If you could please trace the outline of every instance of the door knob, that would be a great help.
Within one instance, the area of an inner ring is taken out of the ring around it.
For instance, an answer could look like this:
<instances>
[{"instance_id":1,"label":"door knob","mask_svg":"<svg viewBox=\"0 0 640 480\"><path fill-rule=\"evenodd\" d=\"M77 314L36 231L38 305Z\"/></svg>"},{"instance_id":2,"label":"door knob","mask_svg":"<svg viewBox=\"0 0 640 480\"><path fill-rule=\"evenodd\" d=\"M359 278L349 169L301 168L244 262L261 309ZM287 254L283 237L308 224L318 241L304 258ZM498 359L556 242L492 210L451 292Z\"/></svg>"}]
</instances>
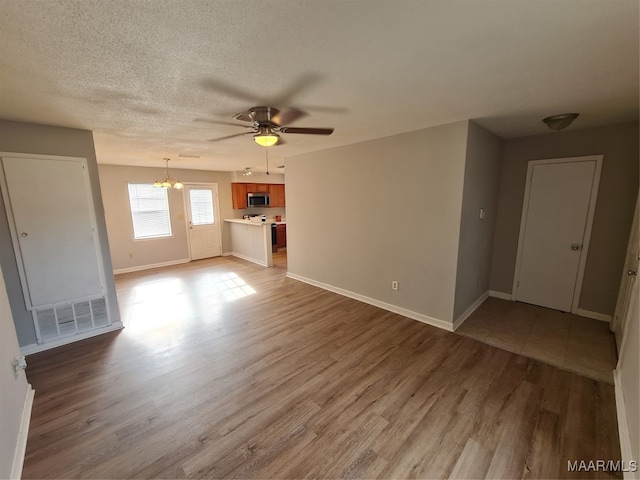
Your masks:
<instances>
[{"instance_id":1,"label":"door knob","mask_svg":"<svg viewBox=\"0 0 640 480\"><path fill-rule=\"evenodd\" d=\"M23 237L27 237L28 235L28 233L24 232L22 232L21 235Z\"/></svg>"},{"instance_id":2,"label":"door knob","mask_svg":"<svg viewBox=\"0 0 640 480\"><path fill-rule=\"evenodd\" d=\"M572 244L571 246L571 250L576 251L580 250L581 249L581 245L577 244Z\"/></svg>"},{"instance_id":3,"label":"door knob","mask_svg":"<svg viewBox=\"0 0 640 480\"><path fill-rule=\"evenodd\" d=\"M632 270L628 270L627 275L632 276L637 276L637 271Z\"/></svg>"}]
</instances>

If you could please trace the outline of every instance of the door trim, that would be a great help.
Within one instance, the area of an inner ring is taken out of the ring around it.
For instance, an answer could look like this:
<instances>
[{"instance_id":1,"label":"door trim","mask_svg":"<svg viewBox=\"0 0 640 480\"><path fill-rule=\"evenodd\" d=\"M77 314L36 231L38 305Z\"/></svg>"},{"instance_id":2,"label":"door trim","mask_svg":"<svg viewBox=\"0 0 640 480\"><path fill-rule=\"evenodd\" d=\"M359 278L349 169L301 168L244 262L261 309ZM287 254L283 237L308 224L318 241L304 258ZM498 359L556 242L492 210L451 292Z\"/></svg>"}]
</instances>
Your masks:
<instances>
[{"instance_id":1,"label":"door trim","mask_svg":"<svg viewBox=\"0 0 640 480\"><path fill-rule=\"evenodd\" d=\"M639 224L639 207L640 197L637 197L628 244L625 254L625 258L620 286L617 299L616 306L610 326L611 331L615 334L617 350L620 353L626 325L627 312L630 305L630 301L637 278L637 276L630 276L626 273L634 268L637 270L638 262L640 259L640 242L638 230Z\"/></svg>"},{"instance_id":2,"label":"door trim","mask_svg":"<svg viewBox=\"0 0 640 480\"><path fill-rule=\"evenodd\" d=\"M216 219L218 239L220 247L221 257L224 250L222 242L222 218L220 217L219 194L218 183L194 182L183 182L184 187L198 187L198 186L210 188L214 191L214 218ZM191 243L189 231L188 218L189 217L188 204L189 200L186 194L187 189L183 187L182 192L183 201L184 221L187 243L189 261L193 261L191 247Z\"/></svg>"},{"instance_id":3,"label":"door trim","mask_svg":"<svg viewBox=\"0 0 640 480\"><path fill-rule=\"evenodd\" d=\"M590 155L586 156L535 160L530 160L528 164L519 235L511 299L515 301L517 297L518 283L520 277L525 233L529 206L529 202L533 170L534 166L548 164L581 162L592 161L596 162L589 203L582 250L579 262L575 288L572 301L571 313L578 314L580 295L581 293L593 222L602 166L604 155Z\"/></svg>"}]
</instances>

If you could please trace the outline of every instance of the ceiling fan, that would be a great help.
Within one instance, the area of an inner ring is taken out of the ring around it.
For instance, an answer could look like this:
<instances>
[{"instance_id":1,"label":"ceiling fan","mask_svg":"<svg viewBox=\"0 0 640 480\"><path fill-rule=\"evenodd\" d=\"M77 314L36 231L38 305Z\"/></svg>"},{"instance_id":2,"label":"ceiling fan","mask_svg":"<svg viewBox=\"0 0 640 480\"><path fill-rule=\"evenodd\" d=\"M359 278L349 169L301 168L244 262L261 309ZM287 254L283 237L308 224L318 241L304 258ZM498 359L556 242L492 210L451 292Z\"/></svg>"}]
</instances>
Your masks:
<instances>
[{"instance_id":1,"label":"ceiling fan","mask_svg":"<svg viewBox=\"0 0 640 480\"><path fill-rule=\"evenodd\" d=\"M249 131L212 139L208 141L215 142L239 136L252 134L255 142L262 146L267 147L285 143L279 134L284 134L330 135L335 130L332 128L320 128L290 127L289 124L308 114L301 110L294 108L288 108L281 111L276 108L267 106L260 106L251 108L245 112L239 112L232 117L238 121L250 123L252 125L243 125L227 122L219 122L210 120L207 122L252 129Z\"/></svg>"}]
</instances>

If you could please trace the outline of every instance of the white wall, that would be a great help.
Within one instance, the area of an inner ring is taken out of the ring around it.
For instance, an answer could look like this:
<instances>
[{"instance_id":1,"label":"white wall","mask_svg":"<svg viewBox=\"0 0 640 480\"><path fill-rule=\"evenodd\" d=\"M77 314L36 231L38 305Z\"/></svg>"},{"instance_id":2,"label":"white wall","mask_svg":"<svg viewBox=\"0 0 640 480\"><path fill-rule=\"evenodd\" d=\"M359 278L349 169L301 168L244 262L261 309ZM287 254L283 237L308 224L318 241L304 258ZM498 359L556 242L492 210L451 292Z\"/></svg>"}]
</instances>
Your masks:
<instances>
[{"instance_id":1,"label":"white wall","mask_svg":"<svg viewBox=\"0 0 640 480\"><path fill-rule=\"evenodd\" d=\"M456 123L287 158L287 205L288 269L291 274L342 289L451 324L453 313L468 122ZM399 281L400 288L395 292L391 290L391 280Z\"/></svg>"},{"instance_id":2,"label":"white wall","mask_svg":"<svg viewBox=\"0 0 640 480\"><path fill-rule=\"evenodd\" d=\"M473 122L469 122L464 180L459 247L454 315L456 320L489 291L491 267L491 258L498 201L502 143L498 137ZM485 219L480 218L480 208L484 209Z\"/></svg>"},{"instance_id":3,"label":"white wall","mask_svg":"<svg viewBox=\"0 0 640 480\"><path fill-rule=\"evenodd\" d=\"M24 437L20 438L20 428L23 411L30 387L26 380L25 371L20 371L16 379L12 363L14 359L20 356L18 342L8 298L3 274L0 267L0 389L1 393L0 398L0 478L5 479L10 477L13 462L16 451ZM26 436L26 431L21 433Z\"/></svg>"},{"instance_id":4,"label":"white wall","mask_svg":"<svg viewBox=\"0 0 640 480\"><path fill-rule=\"evenodd\" d=\"M231 172L231 182L238 183L260 183L283 184L285 183L285 179L284 174L280 173L271 173L271 171L269 175L263 172L253 172L252 175L246 176L241 173L243 172ZM278 168L278 172L281 172L282 170ZM273 171L277 170L274 166Z\"/></svg>"}]
</instances>

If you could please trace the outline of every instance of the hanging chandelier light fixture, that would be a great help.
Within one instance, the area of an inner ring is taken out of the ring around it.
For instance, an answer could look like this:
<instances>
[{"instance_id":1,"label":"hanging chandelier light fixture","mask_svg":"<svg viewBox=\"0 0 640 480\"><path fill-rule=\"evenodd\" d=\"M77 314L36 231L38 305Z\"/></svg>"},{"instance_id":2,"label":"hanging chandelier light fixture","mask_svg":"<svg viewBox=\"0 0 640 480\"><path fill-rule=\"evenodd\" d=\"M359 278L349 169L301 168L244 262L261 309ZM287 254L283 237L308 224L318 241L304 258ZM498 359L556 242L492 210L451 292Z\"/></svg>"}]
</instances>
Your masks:
<instances>
[{"instance_id":1,"label":"hanging chandelier light fixture","mask_svg":"<svg viewBox=\"0 0 640 480\"><path fill-rule=\"evenodd\" d=\"M164 158L165 164L165 177L163 181L157 180L154 182L153 187L158 188L166 188L183 189L184 187L183 183L179 179L170 177L169 172L168 166L169 158Z\"/></svg>"}]
</instances>

